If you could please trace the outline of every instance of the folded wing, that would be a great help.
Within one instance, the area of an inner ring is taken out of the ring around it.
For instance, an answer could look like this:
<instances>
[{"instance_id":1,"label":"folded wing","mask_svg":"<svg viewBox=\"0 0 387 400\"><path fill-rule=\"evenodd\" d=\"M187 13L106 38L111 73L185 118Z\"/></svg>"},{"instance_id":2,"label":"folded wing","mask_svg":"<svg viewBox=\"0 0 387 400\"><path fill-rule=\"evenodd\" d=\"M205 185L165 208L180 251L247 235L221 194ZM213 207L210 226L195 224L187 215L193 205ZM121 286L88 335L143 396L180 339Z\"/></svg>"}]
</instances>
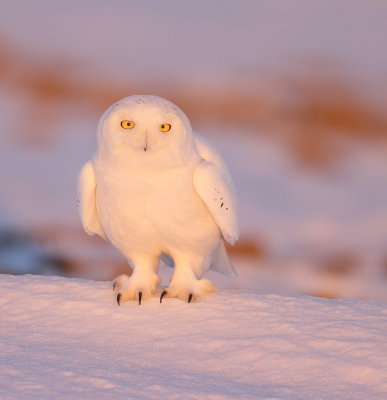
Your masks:
<instances>
[{"instance_id":1,"label":"folded wing","mask_svg":"<svg viewBox=\"0 0 387 400\"><path fill-rule=\"evenodd\" d=\"M84 230L90 235L97 234L103 238L106 239L106 238L99 220L96 204L96 182L92 164L89 160L83 167L80 173L78 181L78 203L80 216Z\"/></svg>"},{"instance_id":2,"label":"folded wing","mask_svg":"<svg viewBox=\"0 0 387 400\"><path fill-rule=\"evenodd\" d=\"M195 146L202 159L202 160L197 166L194 171L193 181L196 192L203 201L217 224L225 240L229 243L234 245L239 236L239 230L237 212L237 203L234 185L225 163L219 154L202 136L195 132L194 137Z\"/></svg>"}]
</instances>

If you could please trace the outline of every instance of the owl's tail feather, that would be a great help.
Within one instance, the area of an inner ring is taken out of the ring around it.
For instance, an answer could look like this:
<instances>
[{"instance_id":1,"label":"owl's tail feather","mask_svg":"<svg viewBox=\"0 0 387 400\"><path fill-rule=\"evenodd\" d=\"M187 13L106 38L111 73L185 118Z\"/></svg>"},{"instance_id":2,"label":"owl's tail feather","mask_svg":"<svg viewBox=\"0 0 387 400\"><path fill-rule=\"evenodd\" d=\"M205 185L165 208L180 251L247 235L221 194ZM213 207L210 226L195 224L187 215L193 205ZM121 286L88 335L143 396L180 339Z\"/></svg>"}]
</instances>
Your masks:
<instances>
[{"instance_id":1,"label":"owl's tail feather","mask_svg":"<svg viewBox=\"0 0 387 400\"><path fill-rule=\"evenodd\" d=\"M215 252L214 256L214 260L211 264L210 269L231 277L238 277L237 273L229 257L223 241L224 240L220 240L218 248ZM172 258L168 255L163 253L160 257L163 265L170 267L174 267L174 262Z\"/></svg>"},{"instance_id":2,"label":"owl's tail feather","mask_svg":"<svg viewBox=\"0 0 387 400\"><path fill-rule=\"evenodd\" d=\"M221 240L219 244L217 254L215 254L215 258L213 263L212 263L210 268L227 276L233 277L237 277L238 276L236 271L230 259L224 244L224 240Z\"/></svg>"}]
</instances>

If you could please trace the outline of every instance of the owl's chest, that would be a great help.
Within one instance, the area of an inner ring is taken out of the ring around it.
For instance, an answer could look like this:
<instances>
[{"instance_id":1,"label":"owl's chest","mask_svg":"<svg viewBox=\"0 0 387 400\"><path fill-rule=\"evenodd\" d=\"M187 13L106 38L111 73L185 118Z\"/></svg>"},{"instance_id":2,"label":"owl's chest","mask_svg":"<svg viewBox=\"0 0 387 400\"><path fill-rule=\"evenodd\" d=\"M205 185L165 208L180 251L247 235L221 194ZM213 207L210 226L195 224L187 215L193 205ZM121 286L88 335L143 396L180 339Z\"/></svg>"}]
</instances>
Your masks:
<instances>
[{"instance_id":1,"label":"owl's chest","mask_svg":"<svg viewBox=\"0 0 387 400\"><path fill-rule=\"evenodd\" d=\"M101 212L111 218L114 214L126 221L136 221L140 218L143 223L149 218L153 223L162 222L166 219L183 219L186 214L203 214L203 205L193 186L193 165L176 168L144 171L128 168L124 169L106 168L97 176L97 205Z\"/></svg>"}]
</instances>

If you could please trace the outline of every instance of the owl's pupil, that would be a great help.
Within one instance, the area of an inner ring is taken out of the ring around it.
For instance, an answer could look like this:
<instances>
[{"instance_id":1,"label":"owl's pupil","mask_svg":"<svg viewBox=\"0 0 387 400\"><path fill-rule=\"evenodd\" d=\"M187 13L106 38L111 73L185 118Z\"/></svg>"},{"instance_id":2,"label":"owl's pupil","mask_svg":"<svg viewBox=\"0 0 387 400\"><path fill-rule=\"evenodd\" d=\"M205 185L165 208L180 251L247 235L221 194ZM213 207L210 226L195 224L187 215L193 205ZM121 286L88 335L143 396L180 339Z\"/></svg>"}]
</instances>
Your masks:
<instances>
[{"instance_id":1,"label":"owl's pupil","mask_svg":"<svg viewBox=\"0 0 387 400\"><path fill-rule=\"evenodd\" d=\"M165 127L165 125L160 126L162 127L163 130Z\"/></svg>"}]
</instances>

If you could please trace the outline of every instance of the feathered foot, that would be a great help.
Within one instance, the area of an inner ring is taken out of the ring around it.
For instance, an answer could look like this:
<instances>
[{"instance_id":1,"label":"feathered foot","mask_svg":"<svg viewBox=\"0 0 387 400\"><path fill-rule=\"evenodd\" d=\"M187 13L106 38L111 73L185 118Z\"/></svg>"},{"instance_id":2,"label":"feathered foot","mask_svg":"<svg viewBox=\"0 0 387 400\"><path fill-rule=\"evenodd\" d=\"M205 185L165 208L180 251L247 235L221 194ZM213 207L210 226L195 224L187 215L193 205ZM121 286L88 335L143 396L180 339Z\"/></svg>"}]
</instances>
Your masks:
<instances>
[{"instance_id":1,"label":"feathered foot","mask_svg":"<svg viewBox=\"0 0 387 400\"><path fill-rule=\"evenodd\" d=\"M193 300L203 296L207 296L212 295L216 293L216 289L212 282L206 279L198 280L192 273L184 275L180 274L175 274L168 288L167 288L161 293L160 300L161 304L164 297L174 297L179 298L188 302L189 303Z\"/></svg>"},{"instance_id":2,"label":"feathered foot","mask_svg":"<svg viewBox=\"0 0 387 400\"><path fill-rule=\"evenodd\" d=\"M115 290L117 303L119 306L123 302L133 300L138 301L138 304L141 305L143 299L146 299L152 296L155 291L157 286L160 282L160 280L156 273L152 272L153 273L148 273L134 274L130 277L126 275L120 275L114 280L113 287L114 292Z\"/></svg>"}]
</instances>

